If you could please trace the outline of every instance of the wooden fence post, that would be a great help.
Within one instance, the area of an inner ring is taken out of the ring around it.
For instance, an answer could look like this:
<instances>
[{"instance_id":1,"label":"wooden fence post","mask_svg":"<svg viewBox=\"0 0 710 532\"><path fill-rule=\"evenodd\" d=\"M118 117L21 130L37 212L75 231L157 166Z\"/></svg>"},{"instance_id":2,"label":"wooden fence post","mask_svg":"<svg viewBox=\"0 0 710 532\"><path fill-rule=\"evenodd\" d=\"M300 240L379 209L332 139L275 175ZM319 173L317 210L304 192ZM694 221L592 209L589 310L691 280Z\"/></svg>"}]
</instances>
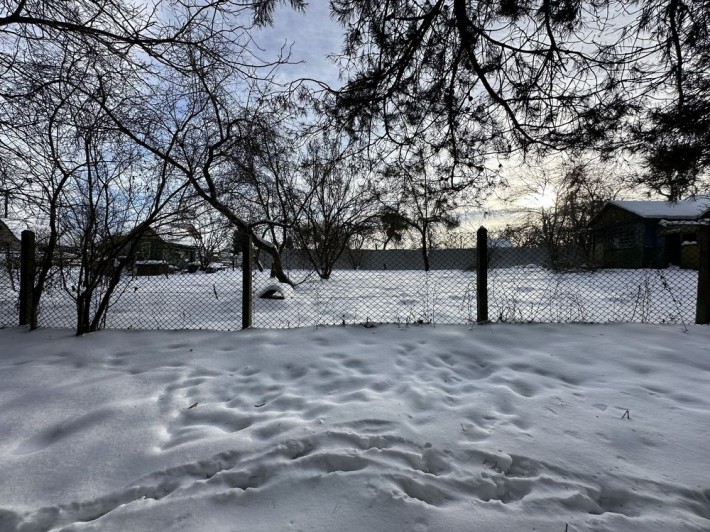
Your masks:
<instances>
[{"instance_id":1,"label":"wooden fence post","mask_svg":"<svg viewBox=\"0 0 710 532\"><path fill-rule=\"evenodd\" d=\"M252 265L253 257L251 232L247 231L242 231L242 267L243 273L242 294L242 329L247 329L252 327L253 304L252 274Z\"/></svg>"},{"instance_id":2,"label":"wooden fence post","mask_svg":"<svg viewBox=\"0 0 710 532\"><path fill-rule=\"evenodd\" d=\"M487 277L488 269L488 240L487 229L484 227L480 227L477 232L477 323L484 323L488 321L488 281Z\"/></svg>"},{"instance_id":3,"label":"wooden fence post","mask_svg":"<svg viewBox=\"0 0 710 532\"><path fill-rule=\"evenodd\" d=\"M33 296L35 269L35 235L33 231L25 230L21 234L20 275L20 294L19 325L27 325L33 323Z\"/></svg>"},{"instance_id":4,"label":"wooden fence post","mask_svg":"<svg viewBox=\"0 0 710 532\"><path fill-rule=\"evenodd\" d=\"M699 259L698 276L695 324L710 324L710 227L706 226L701 226L698 231L698 243Z\"/></svg>"}]
</instances>

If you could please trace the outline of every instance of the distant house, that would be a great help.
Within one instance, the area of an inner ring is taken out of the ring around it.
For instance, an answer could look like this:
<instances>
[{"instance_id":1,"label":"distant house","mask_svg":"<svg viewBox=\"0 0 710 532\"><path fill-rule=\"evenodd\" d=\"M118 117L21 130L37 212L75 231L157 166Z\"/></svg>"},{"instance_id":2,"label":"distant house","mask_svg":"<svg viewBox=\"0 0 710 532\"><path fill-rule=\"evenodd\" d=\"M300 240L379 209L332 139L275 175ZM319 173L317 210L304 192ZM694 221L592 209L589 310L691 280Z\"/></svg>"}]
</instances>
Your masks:
<instances>
[{"instance_id":1,"label":"distant house","mask_svg":"<svg viewBox=\"0 0 710 532\"><path fill-rule=\"evenodd\" d=\"M710 197L701 196L672 203L665 201L610 201L590 220L589 227L593 237L593 258L595 263L603 267L616 268L664 268L670 265L675 265L687 268L698 268L697 234L698 226L707 224L710 219Z\"/></svg>"},{"instance_id":2,"label":"distant house","mask_svg":"<svg viewBox=\"0 0 710 532\"><path fill-rule=\"evenodd\" d=\"M19 268L21 245L21 236L23 231L30 230L37 232L36 227L31 226L29 222L23 220L8 218L2 218L0 221L0 263L8 268ZM40 228L39 234L35 234L37 247L41 251L44 241L42 237L48 232L47 228Z\"/></svg>"},{"instance_id":3,"label":"distant house","mask_svg":"<svg viewBox=\"0 0 710 532\"><path fill-rule=\"evenodd\" d=\"M185 268L187 264L195 260L197 253L197 249L194 237L190 235L188 231L178 226L162 226L155 229L149 228L140 239L133 266L135 275L158 275Z\"/></svg>"},{"instance_id":4,"label":"distant house","mask_svg":"<svg viewBox=\"0 0 710 532\"><path fill-rule=\"evenodd\" d=\"M4 251L19 251L21 246L21 233L25 230L30 229L29 225L25 222L21 220L10 219L4 218L6 219L0 219L0 248Z\"/></svg>"}]
</instances>

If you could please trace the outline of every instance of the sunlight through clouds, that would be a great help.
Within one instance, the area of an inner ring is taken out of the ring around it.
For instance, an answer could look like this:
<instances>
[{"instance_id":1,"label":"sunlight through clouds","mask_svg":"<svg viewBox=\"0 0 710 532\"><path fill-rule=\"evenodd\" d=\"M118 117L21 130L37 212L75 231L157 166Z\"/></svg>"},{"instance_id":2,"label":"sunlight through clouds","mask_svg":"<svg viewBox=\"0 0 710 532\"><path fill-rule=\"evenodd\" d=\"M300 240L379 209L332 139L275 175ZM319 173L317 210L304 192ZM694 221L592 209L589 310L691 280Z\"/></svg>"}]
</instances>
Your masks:
<instances>
[{"instance_id":1,"label":"sunlight through clouds","mask_svg":"<svg viewBox=\"0 0 710 532\"><path fill-rule=\"evenodd\" d=\"M548 209L554 206L558 193L554 186L549 185L539 188L536 192L528 194L522 198L520 204L527 207Z\"/></svg>"}]
</instances>

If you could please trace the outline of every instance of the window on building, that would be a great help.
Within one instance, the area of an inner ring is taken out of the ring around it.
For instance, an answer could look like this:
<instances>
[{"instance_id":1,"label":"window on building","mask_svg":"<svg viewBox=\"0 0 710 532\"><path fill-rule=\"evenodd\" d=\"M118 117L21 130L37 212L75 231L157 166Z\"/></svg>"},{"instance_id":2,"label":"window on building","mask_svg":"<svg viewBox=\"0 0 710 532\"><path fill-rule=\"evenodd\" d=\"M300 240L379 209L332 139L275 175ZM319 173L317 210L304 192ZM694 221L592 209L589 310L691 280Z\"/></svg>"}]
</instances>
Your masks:
<instances>
[{"instance_id":1,"label":"window on building","mask_svg":"<svg viewBox=\"0 0 710 532\"><path fill-rule=\"evenodd\" d=\"M624 225L610 228L607 233L607 242L608 248L613 250L622 249L629 249L637 246L637 230L635 225Z\"/></svg>"}]
</instances>

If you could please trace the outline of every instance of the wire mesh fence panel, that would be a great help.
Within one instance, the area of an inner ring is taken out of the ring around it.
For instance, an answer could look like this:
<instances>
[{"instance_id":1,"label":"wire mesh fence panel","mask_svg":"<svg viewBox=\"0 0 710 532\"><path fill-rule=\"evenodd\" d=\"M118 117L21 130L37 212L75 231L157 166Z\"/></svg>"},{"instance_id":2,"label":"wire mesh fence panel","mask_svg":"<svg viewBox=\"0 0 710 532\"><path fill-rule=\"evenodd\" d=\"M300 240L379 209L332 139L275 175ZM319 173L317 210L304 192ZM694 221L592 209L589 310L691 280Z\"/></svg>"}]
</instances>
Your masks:
<instances>
[{"instance_id":1,"label":"wire mesh fence panel","mask_svg":"<svg viewBox=\"0 0 710 532\"><path fill-rule=\"evenodd\" d=\"M697 288L697 247L686 246L684 263L670 264L667 258L656 250L652 254L647 249L648 261L643 258L644 250L627 254L626 267L616 260L611 268L603 262L604 257L572 250L557 250L557 254L541 248L521 248L493 249L489 273L489 300L491 320L500 321L527 322L589 322L593 323L616 322L694 323ZM559 251L564 251L561 260Z\"/></svg>"},{"instance_id":2,"label":"wire mesh fence panel","mask_svg":"<svg viewBox=\"0 0 710 532\"><path fill-rule=\"evenodd\" d=\"M76 305L71 293L67 290L62 282L60 269L56 267L50 271L50 274L44 284L44 288L41 294L39 308L37 309L38 321L38 325L42 327L66 327L73 328L76 324Z\"/></svg>"},{"instance_id":3,"label":"wire mesh fence panel","mask_svg":"<svg viewBox=\"0 0 710 532\"><path fill-rule=\"evenodd\" d=\"M271 258L257 255L251 274L253 293L253 326L259 328L280 328L361 323L436 324L465 324L477 322L477 288L475 234L456 238L456 248L428 250L426 256L421 249L345 250L326 276L318 274L311 258L301 250L285 250L282 256L285 271L295 286L277 282L271 275ZM541 247L513 247L491 240L488 256L488 317L495 322L620 322L691 323L695 321L699 256L698 245L691 241L680 241L675 249L624 251L625 263L616 255L611 260L594 250L564 249L549 250ZM107 328L236 330L242 327L242 272L239 262L215 264L206 272L143 267L126 271L120 278L101 326ZM75 328L77 321L77 267L66 265L51 270L39 307L39 326ZM0 326L15 326L18 321L19 270L4 261L0 273ZM106 286L98 286L92 306L97 308Z\"/></svg>"},{"instance_id":4,"label":"wire mesh fence panel","mask_svg":"<svg viewBox=\"0 0 710 532\"><path fill-rule=\"evenodd\" d=\"M154 275L134 275L129 271L124 275L115 290L103 326L107 328L135 329L198 329L233 330L241 328L241 303L242 299L241 274L239 270L224 269L209 273L201 271L192 273L182 272ZM65 274L66 288L43 293L39 316L39 325L53 327L73 327L76 322L76 287L71 284L71 274ZM104 294L100 289L97 296ZM96 298L94 305L99 304Z\"/></svg>"},{"instance_id":5,"label":"wire mesh fence panel","mask_svg":"<svg viewBox=\"0 0 710 532\"><path fill-rule=\"evenodd\" d=\"M359 250L346 250L335 263L329 276L318 275L315 270L323 270L312 263L312 255L296 250L289 250L283 258L294 286L277 295L278 299L263 299L275 286L268 273L268 261L264 272L254 272L254 327L285 327L361 323L445 323L450 324L475 322L476 299L475 286L475 273L476 253L474 247L475 235L466 235L468 241L458 240L464 247L453 249L431 249L425 254L421 249Z\"/></svg>"},{"instance_id":6,"label":"wire mesh fence panel","mask_svg":"<svg viewBox=\"0 0 710 532\"><path fill-rule=\"evenodd\" d=\"M14 326L18 324L19 312L19 251L11 249L9 245L0 245L0 277L0 328Z\"/></svg>"},{"instance_id":7,"label":"wire mesh fence panel","mask_svg":"<svg viewBox=\"0 0 710 532\"><path fill-rule=\"evenodd\" d=\"M381 323L470 323L475 321L475 274L470 271L431 271L427 272L414 270L362 271L334 271L330 279L309 279L296 286L283 300L254 298L254 327L288 327L312 325L341 324L374 322ZM255 286L269 287L269 279L257 274L255 278Z\"/></svg>"}]
</instances>

